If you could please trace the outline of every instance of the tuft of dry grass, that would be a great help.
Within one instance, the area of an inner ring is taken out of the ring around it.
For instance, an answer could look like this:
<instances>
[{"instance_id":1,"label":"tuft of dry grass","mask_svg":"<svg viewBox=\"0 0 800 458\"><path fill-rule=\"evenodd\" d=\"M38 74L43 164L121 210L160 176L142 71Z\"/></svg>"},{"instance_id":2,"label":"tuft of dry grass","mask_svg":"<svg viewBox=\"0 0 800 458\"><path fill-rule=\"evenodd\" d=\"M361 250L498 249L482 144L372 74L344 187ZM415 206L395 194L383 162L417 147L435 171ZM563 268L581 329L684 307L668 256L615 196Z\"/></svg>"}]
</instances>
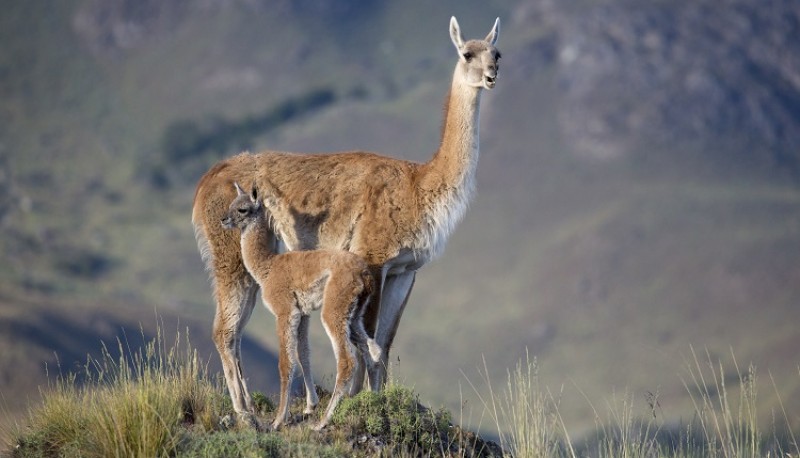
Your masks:
<instances>
[{"instance_id":1,"label":"tuft of dry grass","mask_svg":"<svg viewBox=\"0 0 800 458\"><path fill-rule=\"evenodd\" d=\"M525 360L520 360L514 371L508 371L506 387L498 394L492 386L488 368L485 361L481 376L487 388L488 395L482 395L473 383L465 376L470 384L497 430L501 447L511 456L532 458L558 456L562 453L564 445L568 445L570 456L575 456L568 433L558 409L559 399L539 385L537 361L526 352Z\"/></svg>"},{"instance_id":2,"label":"tuft of dry grass","mask_svg":"<svg viewBox=\"0 0 800 458\"><path fill-rule=\"evenodd\" d=\"M205 366L189 343L188 336L177 334L174 344L168 347L159 329L157 338L134 352L118 339L119 358L114 358L108 348L104 347L100 358L88 360L80 377L75 374L60 376L49 386L41 391L43 403L28 413L28 425L13 432L13 448L15 456L67 456L76 455L92 457L127 456L172 456L183 438L186 424L209 431L218 421L219 415L224 409L225 398L218 384L209 380Z\"/></svg>"},{"instance_id":3,"label":"tuft of dry grass","mask_svg":"<svg viewBox=\"0 0 800 458\"><path fill-rule=\"evenodd\" d=\"M742 370L732 349L731 356L734 372L730 375L720 361L714 361L707 349L703 358L699 357L694 348L690 348L691 357L686 364L687 378L683 379L684 386L689 393L694 407L694 426L702 440L694 441L700 444L701 451L705 456L736 457L788 456L800 456L800 447L790 426L790 421L773 378L772 385L776 394L780 411L778 415L773 414L773 426L767 430L759 423L759 414L757 410L758 382L756 367L752 364L748 365L747 370Z\"/></svg>"}]
</instances>

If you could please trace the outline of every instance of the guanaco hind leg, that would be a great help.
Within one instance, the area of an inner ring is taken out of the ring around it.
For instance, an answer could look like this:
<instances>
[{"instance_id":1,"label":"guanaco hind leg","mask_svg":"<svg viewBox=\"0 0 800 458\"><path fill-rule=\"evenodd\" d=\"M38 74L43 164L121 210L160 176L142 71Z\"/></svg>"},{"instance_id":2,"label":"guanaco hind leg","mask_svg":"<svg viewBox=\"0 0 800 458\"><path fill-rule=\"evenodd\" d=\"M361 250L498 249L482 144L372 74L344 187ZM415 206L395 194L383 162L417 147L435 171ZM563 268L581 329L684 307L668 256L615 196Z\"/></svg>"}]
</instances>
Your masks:
<instances>
[{"instance_id":1,"label":"guanaco hind leg","mask_svg":"<svg viewBox=\"0 0 800 458\"><path fill-rule=\"evenodd\" d=\"M216 292L217 305L213 331L213 339L220 357L227 386L232 400L234 411L241 417L249 417L253 412L253 404L243 374L241 356L241 344L242 332L252 313L258 288L254 281L247 276L235 282L218 283L215 288Z\"/></svg>"},{"instance_id":2,"label":"guanaco hind leg","mask_svg":"<svg viewBox=\"0 0 800 458\"><path fill-rule=\"evenodd\" d=\"M310 361L309 339L308 334L310 319L310 315L303 315L300 319L298 331L297 344L298 359L304 382L306 394L306 408L304 413L309 414L313 412L319 401L316 391L314 383Z\"/></svg>"},{"instance_id":3,"label":"guanaco hind leg","mask_svg":"<svg viewBox=\"0 0 800 458\"><path fill-rule=\"evenodd\" d=\"M333 313L328 313L323 307L322 318L324 327L330 339L337 362L337 371L335 385L326 412L314 429L318 431L326 427L332 417L336 407L352 381L356 364L357 351L350 337L350 330L349 321L342 324L341 315L337 316Z\"/></svg>"},{"instance_id":4,"label":"guanaco hind leg","mask_svg":"<svg viewBox=\"0 0 800 458\"><path fill-rule=\"evenodd\" d=\"M294 373L298 363L297 341L301 315L298 313L293 313L289 315L282 315L277 316L276 328L278 332L279 342L279 363L280 385L280 400L275 419L272 424L272 428L277 429L288 420L291 395L291 386Z\"/></svg>"}]
</instances>

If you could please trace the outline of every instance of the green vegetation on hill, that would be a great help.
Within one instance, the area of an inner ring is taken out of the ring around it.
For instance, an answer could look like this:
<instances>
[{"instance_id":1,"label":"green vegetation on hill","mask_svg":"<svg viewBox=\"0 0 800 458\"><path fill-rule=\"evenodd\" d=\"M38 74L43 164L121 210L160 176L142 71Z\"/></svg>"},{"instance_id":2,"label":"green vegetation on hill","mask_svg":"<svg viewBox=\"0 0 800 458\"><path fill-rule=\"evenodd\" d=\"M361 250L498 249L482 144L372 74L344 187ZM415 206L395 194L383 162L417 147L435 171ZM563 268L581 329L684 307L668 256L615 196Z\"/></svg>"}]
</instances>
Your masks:
<instances>
[{"instance_id":1,"label":"green vegetation on hill","mask_svg":"<svg viewBox=\"0 0 800 458\"><path fill-rule=\"evenodd\" d=\"M301 116L308 115L325 108L336 102L338 96L330 89L315 89L296 97L289 98L259 114L249 115L240 120L213 119L209 120L179 120L171 123L165 128L161 141L162 159L157 163L151 165L153 187L168 191L172 184L179 188L184 188L188 183L187 177L196 177L221 158L220 151L244 151L252 149L257 138L265 135L285 124L295 121Z\"/></svg>"},{"instance_id":2,"label":"green vegetation on hill","mask_svg":"<svg viewBox=\"0 0 800 458\"><path fill-rule=\"evenodd\" d=\"M267 132L302 115L327 106L335 102L335 95L331 90L317 89L299 97L289 99L262 114L248 117L240 121L215 120L210 127L204 128L195 121L187 120L177 121L169 125L165 130L162 142L162 147L167 161L179 163L199 154L209 151L214 152L236 150L244 150L251 146L254 138Z\"/></svg>"}]
</instances>

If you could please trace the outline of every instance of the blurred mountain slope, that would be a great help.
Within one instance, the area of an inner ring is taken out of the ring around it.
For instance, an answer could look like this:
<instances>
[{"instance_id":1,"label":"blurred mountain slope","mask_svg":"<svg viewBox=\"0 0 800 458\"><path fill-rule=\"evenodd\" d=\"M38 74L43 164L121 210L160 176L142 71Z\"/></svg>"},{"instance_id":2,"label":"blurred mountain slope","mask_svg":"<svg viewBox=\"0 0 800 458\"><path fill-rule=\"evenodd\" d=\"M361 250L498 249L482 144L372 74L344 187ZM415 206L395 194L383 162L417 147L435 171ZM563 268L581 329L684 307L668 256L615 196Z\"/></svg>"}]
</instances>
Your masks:
<instances>
[{"instance_id":1,"label":"blurred mountain slope","mask_svg":"<svg viewBox=\"0 0 800 458\"><path fill-rule=\"evenodd\" d=\"M788 1L698 1L455 2L384 4L377 2L320 1L263 3L245 0L184 2L74 0L53 3L38 0L4 6L0 35L0 209L0 288L10 306L23 310L31 297L43 304L36 315L76 302L117 304L118 313L140 318L143 304L207 322L194 344L209 344L213 304L189 223L194 183L214 161L245 148L308 151L363 149L419 161L429 159L439 140L441 108L456 56L447 34L447 20L455 13L467 37L484 37L496 15L503 19L499 46L503 53L498 88L483 95L478 196L441 259L422 269L398 335L395 374L433 402L458 406L461 394L450 388L485 357L498 384L527 348L538 357L544 379L555 388L572 379L595 402L625 386L635 393L660 390L672 418L679 417L688 400L678 374L690 343L727 361L732 347L738 357L774 374L784 400L799 400L795 354L800 284L800 190L797 186L798 90L798 5ZM273 346L272 317L259 310L248 330L261 345ZM579 394L565 402L564 411L579 429L590 408ZM328 353L328 341L315 325L314 346ZM324 372L333 372L322 352L313 361ZM316 94L328 94L323 103L305 103ZM272 369L254 362L252 372ZM32 343L20 332L19 346ZM774 396L760 398L770 407Z\"/></svg>"}]
</instances>

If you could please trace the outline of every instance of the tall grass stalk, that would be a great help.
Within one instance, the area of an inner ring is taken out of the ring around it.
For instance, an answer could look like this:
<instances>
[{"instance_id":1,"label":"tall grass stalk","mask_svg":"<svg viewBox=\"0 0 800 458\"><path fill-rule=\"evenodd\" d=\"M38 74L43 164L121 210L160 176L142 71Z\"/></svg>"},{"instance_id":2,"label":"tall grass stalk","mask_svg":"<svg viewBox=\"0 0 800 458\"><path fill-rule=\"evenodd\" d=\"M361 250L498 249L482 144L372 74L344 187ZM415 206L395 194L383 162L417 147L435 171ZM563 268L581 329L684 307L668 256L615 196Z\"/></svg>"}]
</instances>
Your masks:
<instances>
[{"instance_id":1,"label":"tall grass stalk","mask_svg":"<svg viewBox=\"0 0 800 458\"><path fill-rule=\"evenodd\" d=\"M647 401L650 408L651 415L643 420L635 415L635 396L626 390L621 396L614 393L610 401L606 401L607 415L605 421L583 391L578 389L589 404L594 414L596 435L592 440L587 440L584 446L587 451L596 447L596 456L614 458L625 458L662 456L661 448L658 442L658 434L660 429L656 421L656 414L658 403L658 394L647 393Z\"/></svg>"},{"instance_id":2,"label":"tall grass stalk","mask_svg":"<svg viewBox=\"0 0 800 458\"><path fill-rule=\"evenodd\" d=\"M789 444L786 445L791 449L795 456L800 456L800 446L792 428L792 426L787 413L772 373L770 372L769 376L778 401L778 404L784 420L786 424L787 437ZM798 375L800 375L800 366L798 366ZM777 439L776 442L780 442Z\"/></svg>"},{"instance_id":3,"label":"tall grass stalk","mask_svg":"<svg viewBox=\"0 0 800 458\"><path fill-rule=\"evenodd\" d=\"M174 343L168 347L160 328L155 338L140 349L132 351L118 340L119 357L114 357L105 345L99 358L88 358L81 380L74 375L62 376L42 392L43 404L30 412L28 427L15 433L16 449L21 456L57 455L68 456L77 455L90 457L173 456L185 431L184 424L194 424L196 428L210 429L217 420L213 412L219 412L224 398L218 384L209 381L206 368L189 343L188 336L177 334Z\"/></svg>"},{"instance_id":4,"label":"tall grass stalk","mask_svg":"<svg viewBox=\"0 0 800 458\"><path fill-rule=\"evenodd\" d=\"M564 423L558 411L558 403L550 393L545 394L539 385L537 359L531 359L526 350L525 359L518 362L514 371L508 371L506 388L500 393L495 393L491 383L490 375L485 359L483 361L483 371L481 375L488 391L488 397L483 396L471 381L465 376L496 427L502 448L513 457L548 457L560 455L561 432L567 437L566 444L570 443ZM573 449L568 445L569 456L576 457Z\"/></svg>"},{"instance_id":5,"label":"tall grass stalk","mask_svg":"<svg viewBox=\"0 0 800 458\"><path fill-rule=\"evenodd\" d=\"M756 406L757 397L756 374L754 366L750 365L747 372L742 372L731 350L732 359L738 383L738 396L735 403L729 393L727 384L725 371L721 362L714 363L707 349L705 356L705 368L692 346L691 351L692 359L687 364L687 370L691 384L683 380L684 385L690 395L696 414L696 418L703 435L706 453L712 456L735 457L763 457L762 439L760 434Z\"/></svg>"}]
</instances>

